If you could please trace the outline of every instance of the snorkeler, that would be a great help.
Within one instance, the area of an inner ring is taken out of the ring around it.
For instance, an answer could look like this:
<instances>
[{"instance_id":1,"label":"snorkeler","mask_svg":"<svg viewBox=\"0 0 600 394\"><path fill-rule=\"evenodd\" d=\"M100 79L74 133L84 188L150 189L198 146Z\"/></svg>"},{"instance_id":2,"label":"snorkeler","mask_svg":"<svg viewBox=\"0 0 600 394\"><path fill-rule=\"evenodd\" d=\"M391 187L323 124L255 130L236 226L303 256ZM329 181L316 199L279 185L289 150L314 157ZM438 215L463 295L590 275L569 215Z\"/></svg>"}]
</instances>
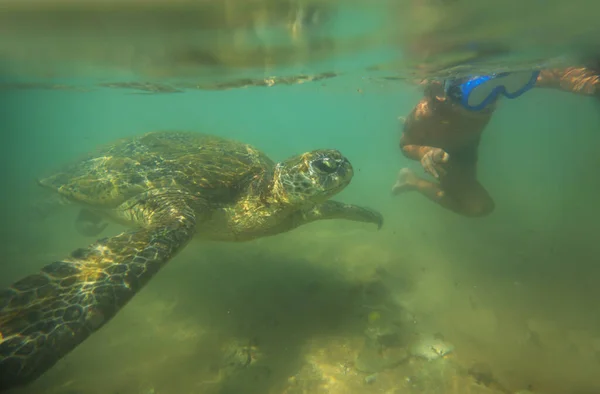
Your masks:
<instances>
[{"instance_id":1,"label":"snorkeler","mask_svg":"<svg viewBox=\"0 0 600 394\"><path fill-rule=\"evenodd\" d=\"M435 177L439 182L429 181L418 176L413 170L406 168L401 169L391 192L396 195L409 191L416 191L445 208L467 217L480 217L490 214L494 208L494 201L478 180L476 175L478 148L482 132L490 121L500 95L513 100L535 87L551 88L586 95L600 96L598 67L588 68L573 68L505 73L488 76L478 76L440 82L427 82L424 96L405 120L399 147L407 158L420 161L425 171Z\"/></svg>"}]
</instances>

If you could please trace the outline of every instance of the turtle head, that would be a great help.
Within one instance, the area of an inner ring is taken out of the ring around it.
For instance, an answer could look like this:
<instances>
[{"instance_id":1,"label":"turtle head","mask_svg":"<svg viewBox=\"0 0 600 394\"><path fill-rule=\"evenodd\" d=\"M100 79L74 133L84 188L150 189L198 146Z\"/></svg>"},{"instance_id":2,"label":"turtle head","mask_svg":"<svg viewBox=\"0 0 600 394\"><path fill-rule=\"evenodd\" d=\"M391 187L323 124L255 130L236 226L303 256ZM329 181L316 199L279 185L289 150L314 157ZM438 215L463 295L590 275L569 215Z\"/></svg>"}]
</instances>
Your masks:
<instances>
[{"instance_id":1,"label":"turtle head","mask_svg":"<svg viewBox=\"0 0 600 394\"><path fill-rule=\"evenodd\" d=\"M317 150L290 158L276 165L274 176L274 194L277 200L293 204L300 204L304 202L320 203L327 200L345 188L350 182L353 176L353 169L349 161L338 150Z\"/></svg>"}]
</instances>

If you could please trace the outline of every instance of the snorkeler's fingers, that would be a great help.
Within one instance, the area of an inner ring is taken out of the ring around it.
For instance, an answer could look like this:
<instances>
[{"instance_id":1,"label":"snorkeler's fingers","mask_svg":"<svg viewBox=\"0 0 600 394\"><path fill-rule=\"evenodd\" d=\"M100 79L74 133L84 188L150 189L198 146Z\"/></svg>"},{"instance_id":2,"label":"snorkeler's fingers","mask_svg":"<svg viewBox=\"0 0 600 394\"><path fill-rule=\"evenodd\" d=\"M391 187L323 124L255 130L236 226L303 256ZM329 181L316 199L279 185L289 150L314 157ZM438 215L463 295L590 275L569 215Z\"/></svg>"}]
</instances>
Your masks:
<instances>
[{"instance_id":1,"label":"snorkeler's fingers","mask_svg":"<svg viewBox=\"0 0 600 394\"><path fill-rule=\"evenodd\" d=\"M431 159L431 157L428 157L423 164L423 166L426 172L427 172L436 178L439 178L439 175L437 171L436 167Z\"/></svg>"},{"instance_id":2,"label":"snorkeler's fingers","mask_svg":"<svg viewBox=\"0 0 600 394\"><path fill-rule=\"evenodd\" d=\"M421 164L424 170L435 177L437 177L435 171L433 167L432 156L432 151L427 151L429 152L425 153L421 159Z\"/></svg>"},{"instance_id":3,"label":"snorkeler's fingers","mask_svg":"<svg viewBox=\"0 0 600 394\"><path fill-rule=\"evenodd\" d=\"M443 166L439 166L439 165L435 167L436 171L436 172L438 175L436 178L439 178L439 175L442 175L443 176L447 174L446 170Z\"/></svg>"},{"instance_id":4,"label":"snorkeler's fingers","mask_svg":"<svg viewBox=\"0 0 600 394\"><path fill-rule=\"evenodd\" d=\"M433 158L434 162L439 163L447 163L449 159L449 154L442 149L436 149L433 154Z\"/></svg>"}]
</instances>

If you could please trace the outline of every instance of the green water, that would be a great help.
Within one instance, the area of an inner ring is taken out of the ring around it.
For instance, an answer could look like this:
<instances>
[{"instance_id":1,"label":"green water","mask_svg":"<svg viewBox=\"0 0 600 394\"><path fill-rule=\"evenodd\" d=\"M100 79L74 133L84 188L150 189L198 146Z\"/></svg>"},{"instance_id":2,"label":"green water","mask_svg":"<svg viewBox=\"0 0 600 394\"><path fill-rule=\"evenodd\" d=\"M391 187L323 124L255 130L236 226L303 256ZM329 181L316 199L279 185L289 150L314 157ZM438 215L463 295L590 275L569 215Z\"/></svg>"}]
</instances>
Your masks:
<instances>
[{"instance_id":1,"label":"green water","mask_svg":"<svg viewBox=\"0 0 600 394\"><path fill-rule=\"evenodd\" d=\"M326 81L270 87L141 95L122 89L94 89L86 92L33 89L0 90L2 131L0 183L4 201L0 208L0 286L4 287L95 240L78 235L73 224L77 210L72 208L41 222L30 215L32 204L44 196L34 179L100 145L121 137L162 129L183 129L220 135L252 144L276 161L317 148L338 148L352 163L356 174L351 184L336 198L342 201L370 207L381 212L386 220L379 232L370 224L332 221L311 223L288 233L245 243L193 242L171 261L115 318L33 384L13 392L28 394L186 394L338 394L379 393L470 394L531 392L537 394L587 394L600 392L600 337L599 288L598 193L600 106L596 99L536 89L516 100L502 102L485 132L480 149L479 177L496 201L496 211L487 218L467 219L446 211L417 195L390 196L398 170L406 165L420 172L419 163L409 161L399 152L400 117L407 115L423 94L414 84L376 79L354 71L381 59L354 64L351 56L335 59L336 71L353 71ZM429 336L452 348L447 356L430 361L407 354ZM116 235L125 229L111 224L102 236ZM321 63L320 71L332 69ZM74 87L87 84L69 81Z\"/></svg>"},{"instance_id":2,"label":"green water","mask_svg":"<svg viewBox=\"0 0 600 394\"><path fill-rule=\"evenodd\" d=\"M350 222L313 223L287 234L243 244L193 243L161 272L112 322L68 356L26 392L138 392L148 385L161 393L269 393L284 392L289 379L312 363L329 365L330 372L312 372L306 392L370 392L402 384L409 373L401 368L384 371L376 382L365 386L363 373L352 370L327 391L321 386L341 363L353 364L373 308L383 314L400 314L396 307L408 309L418 323L401 329L441 332L455 347L455 356L467 365L476 361L489 364L498 380L512 390L531 386L545 394L597 389L598 345L597 226L599 213L595 206L598 184L595 176L598 115L596 101L563 93L534 91L516 101L504 103L487 129L481 147L481 179L496 200L497 210L489 218L469 220L451 214L415 195L392 198L389 192L400 166L419 167L403 158L398 150L398 116L408 113L419 97L418 92L398 85L392 92L368 91L359 80L337 80L343 89L313 85L237 91L138 96L115 92L87 93L25 91L4 96L13 112L3 142L2 277L3 286L92 241L77 234L73 225L75 209L40 223L28 218L28 205L40 195L34 178L106 141L155 129L176 128L208 132L253 143L276 160L319 147L340 149L353 163L357 175L339 199L379 209L386 219L382 230ZM225 374L214 366L227 342L255 338L262 354L258 362L270 371ZM375 282L387 290L371 302L365 301L361 290ZM328 357L315 357L316 348L323 348ZM122 229L110 226L106 234L116 234Z\"/></svg>"}]
</instances>

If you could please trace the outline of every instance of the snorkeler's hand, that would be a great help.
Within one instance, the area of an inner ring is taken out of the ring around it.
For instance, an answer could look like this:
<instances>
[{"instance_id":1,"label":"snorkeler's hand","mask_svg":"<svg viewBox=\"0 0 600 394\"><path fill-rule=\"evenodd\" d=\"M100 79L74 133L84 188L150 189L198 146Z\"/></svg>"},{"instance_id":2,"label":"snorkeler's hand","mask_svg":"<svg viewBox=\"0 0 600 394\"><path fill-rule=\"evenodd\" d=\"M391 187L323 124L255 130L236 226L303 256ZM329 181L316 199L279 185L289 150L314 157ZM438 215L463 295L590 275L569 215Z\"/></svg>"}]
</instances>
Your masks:
<instances>
[{"instance_id":1,"label":"snorkeler's hand","mask_svg":"<svg viewBox=\"0 0 600 394\"><path fill-rule=\"evenodd\" d=\"M446 171L443 165L447 163L449 159L449 154L442 149L438 148L432 148L424 154L421 160L421 163L426 172L437 178L441 175L445 175Z\"/></svg>"}]
</instances>

